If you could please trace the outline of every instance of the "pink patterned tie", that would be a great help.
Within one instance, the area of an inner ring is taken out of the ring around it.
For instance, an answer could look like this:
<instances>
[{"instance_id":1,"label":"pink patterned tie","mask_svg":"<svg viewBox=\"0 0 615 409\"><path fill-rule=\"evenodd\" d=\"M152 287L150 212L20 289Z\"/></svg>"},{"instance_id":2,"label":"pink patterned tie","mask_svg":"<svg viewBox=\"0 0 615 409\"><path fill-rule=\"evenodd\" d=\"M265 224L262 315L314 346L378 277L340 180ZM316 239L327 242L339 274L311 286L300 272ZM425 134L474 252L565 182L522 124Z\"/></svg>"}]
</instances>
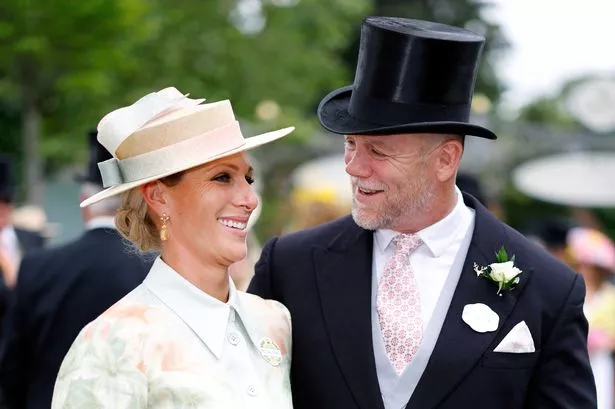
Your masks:
<instances>
[{"instance_id":1,"label":"pink patterned tie","mask_svg":"<svg viewBox=\"0 0 615 409\"><path fill-rule=\"evenodd\" d=\"M416 355L422 339L422 326L420 296L415 278L409 262L409 256L423 241L415 234L399 234L392 241L395 246L394 254L385 266L383 274L379 282L377 297L377 310L387 356L399 376Z\"/></svg>"}]
</instances>

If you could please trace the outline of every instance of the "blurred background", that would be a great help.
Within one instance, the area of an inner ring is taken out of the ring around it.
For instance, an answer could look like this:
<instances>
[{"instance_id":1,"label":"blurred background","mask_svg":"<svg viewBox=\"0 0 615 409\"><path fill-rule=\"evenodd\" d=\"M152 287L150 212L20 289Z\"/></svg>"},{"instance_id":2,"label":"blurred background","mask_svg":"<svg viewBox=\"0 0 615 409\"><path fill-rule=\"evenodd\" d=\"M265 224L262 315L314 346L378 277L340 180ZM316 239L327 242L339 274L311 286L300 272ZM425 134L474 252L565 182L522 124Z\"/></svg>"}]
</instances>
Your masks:
<instances>
[{"instance_id":1,"label":"blurred background","mask_svg":"<svg viewBox=\"0 0 615 409\"><path fill-rule=\"evenodd\" d=\"M466 27L487 37L473 105L474 120L493 128L500 137L497 142L469 139L461 169L478 181L486 202L499 218L522 230L544 217L560 216L581 225L615 234L615 199L609 169L615 170L611 154L615 149L615 55L609 42L615 35L615 28L611 21L614 6L606 0L585 0L582 4L540 0L491 1L461 0L109 0L30 2L3 0L0 5L0 152L14 157L17 188L15 224L31 229L45 229L50 244L62 244L80 235L83 229L78 207L79 184L73 178L87 165L88 147L86 134L106 112L169 85L211 101L230 98L246 135L288 125L298 127L291 137L253 154L260 179L259 189L264 205L253 230L258 241L345 214L351 204L341 159L342 137L326 134L318 125L314 113L320 98L333 89L353 82L361 18L367 15L392 15L425 19ZM18 211L27 204L29 213Z\"/></svg>"},{"instance_id":2,"label":"blurred background","mask_svg":"<svg viewBox=\"0 0 615 409\"><path fill-rule=\"evenodd\" d=\"M61 1L1 0L0 5L0 156L13 158L12 173L0 166L0 226L5 225L10 210L13 227L38 232L52 247L80 237L84 229L78 205L80 185L74 177L85 170L90 153L87 136L103 115L148 93L170 86L211 101L230 98L245 135L291 125L297 128L291 136L252 153L262 205L250 224L249 257L231 267L231 275L241 289L247 288L263 242L276 235L315 225L349 213L352 194L342 160L343 137L325 133L316 120L315 112L320 99L330 91L353 82L362 18L368 15L385 15L423 19L465 27L487 37L472 106L473 121L493 129L500 138L496 141L467 138L458 186L481 200L497 217L514 227L582 274L586 283L585 311L590 325L588 345L600 396L600 409L615 407L615 244L615 54L613 50L615 3L607 0L562 1L556 0L70 0ZM13 182L17 190L13 200L3 199L2 189Z\"/></svg>"}]
</instances>

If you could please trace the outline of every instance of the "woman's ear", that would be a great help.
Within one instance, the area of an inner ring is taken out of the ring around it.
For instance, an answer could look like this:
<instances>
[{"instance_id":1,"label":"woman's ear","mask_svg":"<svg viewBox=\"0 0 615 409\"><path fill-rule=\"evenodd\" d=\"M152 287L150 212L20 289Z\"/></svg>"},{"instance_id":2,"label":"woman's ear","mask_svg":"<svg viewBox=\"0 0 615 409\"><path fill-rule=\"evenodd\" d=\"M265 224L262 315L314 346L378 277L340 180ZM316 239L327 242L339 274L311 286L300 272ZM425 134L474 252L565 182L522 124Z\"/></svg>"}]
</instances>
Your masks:
<instances>
[{"instance_id":1,"label":"woman's ear","mask_svg":"<svg viewBox=\"0 0 615 409\"><path fill-rule=\"evenodd\" d=\"M166 186L159 181L153 181L140 186L140 190L143 197L149 208L156 213L156 215L160 216L168 213L167 190Z\"/></svg>"}]
</instances>

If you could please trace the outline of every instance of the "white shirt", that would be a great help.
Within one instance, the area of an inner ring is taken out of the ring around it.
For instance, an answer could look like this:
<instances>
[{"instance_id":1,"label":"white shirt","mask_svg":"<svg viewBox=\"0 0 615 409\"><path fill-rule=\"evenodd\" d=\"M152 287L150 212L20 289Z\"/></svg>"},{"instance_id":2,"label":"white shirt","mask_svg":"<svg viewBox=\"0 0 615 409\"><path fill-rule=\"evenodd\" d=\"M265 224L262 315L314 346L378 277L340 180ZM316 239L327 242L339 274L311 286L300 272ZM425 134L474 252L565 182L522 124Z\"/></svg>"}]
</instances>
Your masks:
<instances>
[{"instance_id":1,"label":"white shirt","mask_svg":"<svg viewBox=\"0 0 615 409\"><path fill-rule=\"evenodd\" d=\"M421 304L421 316L423 323L423 330L427 327L457 254L468 230L473 225L474 211L465 205L461 192L456 188L457 201L452 211L441 220L417 233L423 242L409 257L409 262L413 270L419 291ZM390 245L393 239L399 232L386 229L376 230L374 235L373 256L373 270L379 281L383 273L386 263L394 253L394 246Z\"/></svg>"},{"instance_id":2,"label":"white shirt","mask_svg":"<svg viewBox=\"0 0 615 409\"><path fill-rule=\"evenodd\" d=\"M0 247L6 251L11 262L14 267L18 268L20 263L22 255L19 242L16 233L12 225L8 225L0 231Z\"/></svg>"},{"instance_id":3,"label":"white shirt","mask_svg":"<svg viewBox=\"0 0 615 409\"><path fill-rule=\"evenodd\" d=\"M97 216L90 219L86 224L84 229L89 230L100 228L107 228L116 229L115 221L115 217L111 216Z\"/></svg>"}]
</instances>

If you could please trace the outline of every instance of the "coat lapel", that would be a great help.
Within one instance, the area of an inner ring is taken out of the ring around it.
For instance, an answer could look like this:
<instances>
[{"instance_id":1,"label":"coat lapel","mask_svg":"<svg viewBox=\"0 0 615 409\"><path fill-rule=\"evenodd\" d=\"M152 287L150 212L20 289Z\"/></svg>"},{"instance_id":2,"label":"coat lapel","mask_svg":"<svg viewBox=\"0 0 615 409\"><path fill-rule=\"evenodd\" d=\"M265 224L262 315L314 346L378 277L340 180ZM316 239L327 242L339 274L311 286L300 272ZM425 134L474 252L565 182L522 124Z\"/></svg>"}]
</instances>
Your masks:
<instances>
[{"instance_id":1,"label":"coat lapel","mask_svg":"<svg viewBox=\"0 0 615 409\"><path fill-rule=\"evenodd\" d=\"M437 342L424 372L406 408L432 409L453 390L453 389L478 362L482 356L492 345L498 336L504 323L511 312L530 275L530 271L523 269L519 285L512 291L503 292L501 297L496 294L497 288L495 284L483 278L478 278L473 269L473 264L486 265L495 262L495 252L503 245L514 254L514 249L508 248L505 239L507 235L501 223L471 197L465 197L467 205L476 209L475 225L473 235L466 259L454 294ZM477 333L462 320L462 312L465 304L482 303L490 307L499 317L498 330L488 333Z\"/></svg>"},{"instance_id":2,"label":"coat lapel","mask_svg":"<svg viewBox=\"0 0 615 409\"><path fill-rule=\"evenodd\" d=\"M359 228L349 216L346 227L327 247L314 247L314 262L323 313L331 345L339 366L359 407L363 409L384 409L376 372L372 341L371 322L371 290L373 233Z\"/></svg>"}]
</instances>

